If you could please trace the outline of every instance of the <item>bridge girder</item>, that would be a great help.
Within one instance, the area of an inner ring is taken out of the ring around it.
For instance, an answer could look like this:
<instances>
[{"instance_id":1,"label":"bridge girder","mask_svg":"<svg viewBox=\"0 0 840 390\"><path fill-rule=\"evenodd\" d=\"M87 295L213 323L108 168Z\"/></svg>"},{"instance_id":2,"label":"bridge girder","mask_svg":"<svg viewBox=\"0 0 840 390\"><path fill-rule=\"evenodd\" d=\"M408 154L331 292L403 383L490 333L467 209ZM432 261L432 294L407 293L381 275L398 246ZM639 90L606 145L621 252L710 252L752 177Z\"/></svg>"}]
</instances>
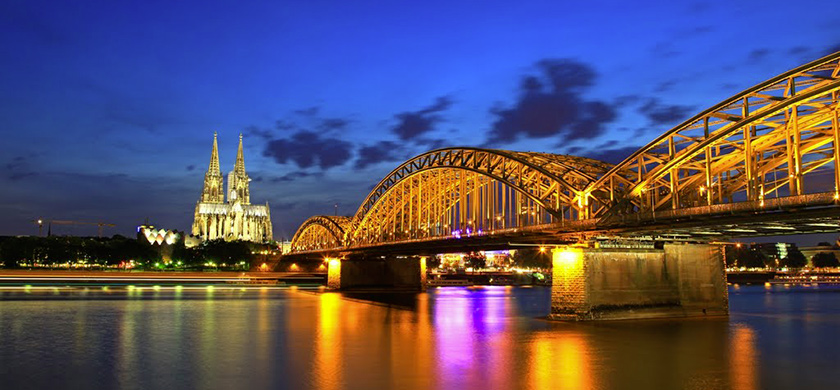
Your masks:
<instances>
[{"instance_id":1,"label":"bridge girder","mask_svg":"<svg viewBox=\"0 0 840 390\"><path fill-rule=\"evenodd\" d=\"M744 201L760 201L766 198L801 195L827 190L816 185L806 191L804 176L820 174L821 167L837 162L838 91L840 87L840 51L791 70L746 90L694 116L658 137L590 184L586 192L592 194L610 194L609 198L593 197L591 215L595 217L609 217L647 211L670 210ZM840 177L835 169L834 176L835 192L840 184Z\"/></svg>"}]
</instances>

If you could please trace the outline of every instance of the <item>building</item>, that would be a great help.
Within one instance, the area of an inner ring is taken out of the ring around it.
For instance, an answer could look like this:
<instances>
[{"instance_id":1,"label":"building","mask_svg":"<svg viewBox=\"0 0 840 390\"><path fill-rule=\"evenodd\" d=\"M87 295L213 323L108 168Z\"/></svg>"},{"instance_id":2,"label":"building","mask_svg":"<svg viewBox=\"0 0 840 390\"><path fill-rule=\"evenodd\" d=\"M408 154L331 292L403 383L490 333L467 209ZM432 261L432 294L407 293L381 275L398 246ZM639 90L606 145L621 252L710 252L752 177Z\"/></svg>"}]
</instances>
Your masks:
<instances>
[{"instance_id":1,"label":"building","mask_svg":"<svg viewBox=\"0 0 840 390\"><path fill-rule=\"evenodd\" d=\"M228 174L226 193L224 187L224 180L220 168L218 152L217 134L214 133L213 147L209 166L205 175L202 193L195 210L194 221L192 228L192 234L204 240L222 239L231 240L242 240L256 242L267 242L272 240L272 228L268 203L264 205L252 205L250 201L249 178L245 170L242 139L240 133L237 157L233 170Z\"/></svg>"}]
</instances>

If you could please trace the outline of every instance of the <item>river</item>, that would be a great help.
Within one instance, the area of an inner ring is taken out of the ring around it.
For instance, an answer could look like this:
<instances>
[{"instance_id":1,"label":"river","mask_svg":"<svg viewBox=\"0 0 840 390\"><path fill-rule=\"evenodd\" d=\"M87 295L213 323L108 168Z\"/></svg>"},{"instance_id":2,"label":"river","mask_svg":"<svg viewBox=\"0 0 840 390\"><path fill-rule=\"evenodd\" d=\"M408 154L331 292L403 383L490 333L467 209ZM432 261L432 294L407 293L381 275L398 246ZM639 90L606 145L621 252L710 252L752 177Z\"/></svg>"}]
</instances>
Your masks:
<instances>
[{"instance_id":1,"label":"river","mask_svg":"<svg viewBox=\"0 0 840 390\"><path fill-rule=\"evenodd\" d=\"M422 294L342 294L300 289L252 288L226 288L64 289L17 290L0 292L0 389L551 389L840 389L840 286L800 287L730 286L731 316L723 319L634 321L589 323L560 323L540 319L549 313L550 288L489 287L474 289L459 287L436 288Z\"/></svg>"}]
</instances>

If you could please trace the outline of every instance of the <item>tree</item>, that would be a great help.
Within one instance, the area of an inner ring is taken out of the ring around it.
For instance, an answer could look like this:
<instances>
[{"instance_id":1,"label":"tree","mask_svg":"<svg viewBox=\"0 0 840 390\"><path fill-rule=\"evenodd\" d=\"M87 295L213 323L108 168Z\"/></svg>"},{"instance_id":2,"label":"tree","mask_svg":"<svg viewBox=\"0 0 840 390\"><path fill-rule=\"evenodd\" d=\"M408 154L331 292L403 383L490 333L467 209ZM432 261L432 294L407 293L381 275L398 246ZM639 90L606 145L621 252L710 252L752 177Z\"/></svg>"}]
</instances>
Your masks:
<instances>
[{"instance_id":1,"label":"tree","mask_svg":"<svg viewBox=\"0 0 840 390\"><path fill-rule=\"evenodd\" d=\"M815 254L812 258L812 266L816 268L835 267L839 267L840 263L834 253L830 252L820 252Z\"/></svg>"},{"instance_id":2,"label":"tree","mask_svg":"<svg viewBox=\"0 0 840 390\"><path fill-rule=\"evenodd\" d=\"M246 261L246 267L250 267L253 257L250 245L244 241L226 241L222 239L218 239L205 242L202 246L202 252L205 260L214 262L216 264L227 264L231 265Z\"/></svg>"},{"instance_id":3,"label":"tree","mask_svg":"<svg viewBox=\"0 0 840 390\"><path fill-rule=\"evenodd\" d=\"M514 264L520 267L529 268L550 269L552 266L552 258L550 253L541 252L536 248L527 248L523 249L517 249L511 258Z\"/></svg>"},{"instance_id":4,"label":"tree","mask_svg":"<svg viewBox=\"0 0 840 390\"><path fill-rule=\"evenodd\" d=\"M466 266L475 269L485 268L486 264L486 257L479 252L470 252L464 259Z\"/></svg>"},{"instance_id":5,"label":"tree","mask_svg":"<svg viewBox=\"0 0 840 390\"><path fill-rule=\"evenodd\" d=\"M790 268L801 268L807 266L807 259L798 249L795 249L788 251L787 256L782 259L780 263L782 266Z\"/></svg>"},{"instance_id":6,"label":"tree","mask_svg":"<svg viewBox=\"0 0 840 390\"><path fill-rule=\"evenodd\" d=\"M766 256L762 253L754 249L743 247L739 248L736 248L735 254L736 262L738 267L753 268L765 268Z\"/></svg>"}]
</instances>

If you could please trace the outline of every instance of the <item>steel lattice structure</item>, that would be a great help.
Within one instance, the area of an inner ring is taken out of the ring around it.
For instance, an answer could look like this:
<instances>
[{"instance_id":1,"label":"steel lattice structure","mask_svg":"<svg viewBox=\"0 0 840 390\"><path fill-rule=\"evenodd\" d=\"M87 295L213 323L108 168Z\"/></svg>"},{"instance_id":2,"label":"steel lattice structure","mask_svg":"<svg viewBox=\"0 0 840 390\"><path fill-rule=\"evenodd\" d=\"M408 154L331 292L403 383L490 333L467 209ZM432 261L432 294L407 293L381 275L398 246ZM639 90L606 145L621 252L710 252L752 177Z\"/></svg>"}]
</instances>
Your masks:
<instances>
[{"instance_id":1,"label":"steel lattice structure","mask_svg":"<svg viewBox=\"0 0 840 390\"><path fill-rule=\"evenodd\" d=\"M637 221L685 215L701 215L798 203L836 201L840 187L840 139L838 99L840 92L840 51L794 69L744 91L700 113L667 131L617 165L575 156L474 148L450 148L434 150L407 160L378 183L352 217L312 217L302 225L292 242L293 251L301 252L329 248L350 248L417 240L492 234L539 227L557 231L593 231L606 226L621 227L630 216Z\"/></svg>"}]
</instances>

